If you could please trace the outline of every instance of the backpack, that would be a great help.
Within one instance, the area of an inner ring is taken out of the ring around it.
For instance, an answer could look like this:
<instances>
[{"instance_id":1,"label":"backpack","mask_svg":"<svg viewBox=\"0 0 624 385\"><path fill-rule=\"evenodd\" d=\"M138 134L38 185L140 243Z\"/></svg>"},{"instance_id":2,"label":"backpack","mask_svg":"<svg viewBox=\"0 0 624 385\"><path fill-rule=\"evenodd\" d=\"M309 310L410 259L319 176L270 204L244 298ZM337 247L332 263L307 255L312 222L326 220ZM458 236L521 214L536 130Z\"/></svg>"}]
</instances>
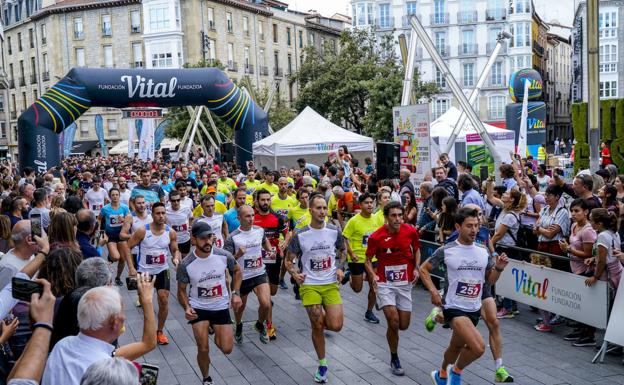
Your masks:
<instances>
[{"instance_id":1,"label":"backpack","mask_svg":"<svg viewBox=\"0 0 624 385\"><path fill-rule=\"evenodd\" d=\"M529 239L527 233L533 235L531 226L524 226L521 224L519 216L512 212L511 213L517 221L519 226L517 234L517 237L514 236L510 228L507 228L507 232L514 242L517 247L528 248L529 245L527 241Z\"/></svg>"}]
</instances>

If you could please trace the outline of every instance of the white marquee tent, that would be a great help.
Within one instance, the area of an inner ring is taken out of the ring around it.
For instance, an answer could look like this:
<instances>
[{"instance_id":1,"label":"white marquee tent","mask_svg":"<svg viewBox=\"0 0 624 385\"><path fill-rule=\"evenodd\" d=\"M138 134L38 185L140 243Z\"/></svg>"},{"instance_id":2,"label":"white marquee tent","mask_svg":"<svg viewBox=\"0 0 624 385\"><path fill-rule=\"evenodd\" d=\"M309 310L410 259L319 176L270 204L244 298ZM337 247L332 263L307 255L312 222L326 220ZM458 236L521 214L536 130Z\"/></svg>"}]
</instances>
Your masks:
<instances>
[{"instance_id":1,"label":"white marquee tent","mask_svg":"<svg viewBox=\"0 0 624 385\"><path fill-rule=\"evenodd\" d=\"M430 136L440 147L432 146L432 153L431 158L433 163L438 158L441 151L443 151L454 128L460 115L460 110L454 107L450 107L447 111L436 120L432 122L430 130ZM493 139L499 154L504 161L509 158L509 152L515 150L515 132L487 124L483 123L484 127ZM472 134L478 134L471 124L467 119L463 129L459 134L454 145L449 153L449 157L454 161L456 160L456 144L463 144L461 148L457 148L458 151L463 151L463 157L460 159L465 159L465 150L466 136Z\"/></svg>"},{"instance_id":2,"label":"white marquee tent","mask_svg":"<svg viewBox=\"0 0 624 385\"><path fill-rule=\"evenodd\" d=\"M374 146L373 139L344 129L329 121L309 107L306 107L294 120L277 132L253 144L253 156L257 169L265 166L270 169L277 169L282 166L291 167L295 165L298 158L303 157L310 163L319 165L326 161L330 151L337 150L340 145L346 145L353 157L360 160L361 164L366 156L373 157Z\"/></svg>"}]
</instances>

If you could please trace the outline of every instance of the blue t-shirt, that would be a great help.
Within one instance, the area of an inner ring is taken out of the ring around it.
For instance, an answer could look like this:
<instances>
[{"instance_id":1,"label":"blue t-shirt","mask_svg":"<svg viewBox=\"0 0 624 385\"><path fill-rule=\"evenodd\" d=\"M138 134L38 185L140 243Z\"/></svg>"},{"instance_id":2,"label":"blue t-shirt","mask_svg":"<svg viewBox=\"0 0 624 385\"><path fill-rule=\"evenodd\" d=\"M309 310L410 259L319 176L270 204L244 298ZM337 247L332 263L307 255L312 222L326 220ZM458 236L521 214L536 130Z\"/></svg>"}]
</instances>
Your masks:
<instances>
[{"instance_id":1,"label":"blue t-shirt","mask_svg":"<svg viewBox=\"0 0 624 385\"><path fill-rule=\"evenodd\" d=\"M217 192L215 198L218 202L219 201L225 205L226 203L226 198L227 198L225 194L221 192Z\"/></svg>"},{"instance_id":2,"label":"blue t-shirt","mask_svg":"<svg viewBox=\"0 0 624 385\"><path fill-rule=\"evenodd\" d=\"M130 212L129 208L125 204L121 203L117 209L115 209L109 204L105 205L100 211L100 215L104 224L104 229L107 234L119 234L123 225L125 218Z\"/></svg>"},{"instance_id":3,"label":"blue t-shirt","mask_svg":"<svg viewBox=\"0 0 624 385\"><path fill-rule=\"evenodd\" d=\"M225 219L228 226L228 230L230 233L235 230L239 228L240 224L239 220L237 216L237 209L234 207L228 210L224 215L224 219Z\"/></svg>"},{"instance_id":4,"label":"blue t-shirt","mask_svg":"<svg viewBox=\"0 0 624 385\"><path fill-rule=\"evenodd\" d=\"M166 192L169 193L173 190L174 186L173 182L170 180L167 184L163 184L161 180L160 184L161 188Z\"/></svg>"}]
</instances>

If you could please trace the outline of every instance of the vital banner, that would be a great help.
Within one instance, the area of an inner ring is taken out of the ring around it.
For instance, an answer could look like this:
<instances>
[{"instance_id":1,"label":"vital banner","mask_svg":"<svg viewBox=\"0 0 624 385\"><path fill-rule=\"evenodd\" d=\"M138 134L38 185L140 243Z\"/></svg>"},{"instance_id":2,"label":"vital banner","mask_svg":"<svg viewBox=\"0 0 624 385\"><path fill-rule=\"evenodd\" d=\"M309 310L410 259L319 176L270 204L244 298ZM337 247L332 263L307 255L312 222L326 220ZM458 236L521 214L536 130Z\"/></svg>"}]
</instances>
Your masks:
<instances>
[{"instance_id":1,"label":"vital banner","mask_svg":"<svg viewBox=\"0 0 624 385\"><path fill-rule=\"evenodd\" d=\"M527 117L527 134L526 138L527 148L527 152L537 160L538 150L539 146L546 142L546 106L544 102L528 102ZM506 127L516 133L516 138L519 138L522 113L522 103L515 103L506 105Z\"/></svg>"},{"instance_id":2,"label":"vital banner","mask_svg":"<svg viewBox=\"0 0 624 385\"><path fill-rule=\"evenodd\" d=\"M63 131L90 108L95 106L116 108L135 107L163 107L204 105L235 130L236 156L238 164L244 168L247 160L251 159L252 143L268 135L268 121L266 113L251 100L250 96L235 85L224 72L216 68L178 69L173 70L157 69L120 69L74 68L61 80L50 88L18 118L18 139L20 168L30 166L44 171L60 163L57 134Z\"/></svg>"},{"instance_id":3,"label":"vital banner","mask_svg":"<svg viewBox=\"0 0 624 385\"><path fill-rule=\"evenodd\" d=\"M393 107L393 114L394 142L400 144L400 168L408 169L412 173L411 182L418 186L424 179L425 174L430 168L430 131L429 108L429 104L418 104L416 105Z\"/></svg>"}]
</instances>

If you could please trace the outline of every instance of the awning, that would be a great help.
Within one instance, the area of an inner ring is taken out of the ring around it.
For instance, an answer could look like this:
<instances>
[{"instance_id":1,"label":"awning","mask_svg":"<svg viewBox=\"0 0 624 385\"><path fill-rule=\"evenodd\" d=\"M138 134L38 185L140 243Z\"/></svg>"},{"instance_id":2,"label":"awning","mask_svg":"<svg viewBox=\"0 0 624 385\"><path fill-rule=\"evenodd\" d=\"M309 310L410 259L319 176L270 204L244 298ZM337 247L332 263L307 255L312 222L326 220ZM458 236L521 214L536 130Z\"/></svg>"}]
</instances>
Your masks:
<instances>
[{"instance_id":1,"label":"awning","mask_svg":"<svg viewBox=\"0 0 624 385\"><path fill-rule=\"evenodd\" d=\"M97 140L90 140L88 141L75 141L72 146L70 153L71 154L84 154L89 151L96 147L99 143L99 141Z\"/></svg>"}]
</instances>

